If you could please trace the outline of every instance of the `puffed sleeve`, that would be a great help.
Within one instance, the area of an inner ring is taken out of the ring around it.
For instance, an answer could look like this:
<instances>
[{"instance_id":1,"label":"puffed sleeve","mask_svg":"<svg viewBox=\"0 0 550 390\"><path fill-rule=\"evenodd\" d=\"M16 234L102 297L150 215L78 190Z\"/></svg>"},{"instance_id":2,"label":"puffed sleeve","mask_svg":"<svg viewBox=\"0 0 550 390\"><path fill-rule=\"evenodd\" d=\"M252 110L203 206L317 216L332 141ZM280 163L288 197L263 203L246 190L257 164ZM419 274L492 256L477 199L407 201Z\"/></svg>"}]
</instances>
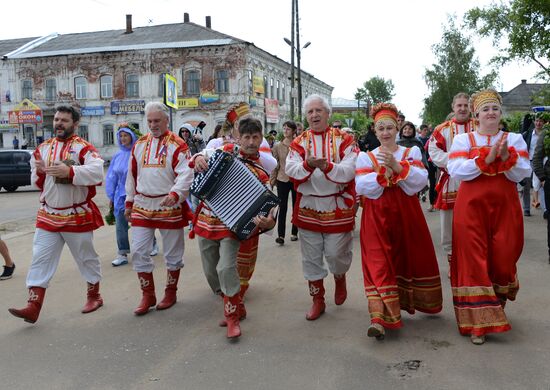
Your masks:
<instances>
[{"instance_id":1,"label":"puffed sleeve","mask_svg":"<svg viewBox=\"0 0 550 390\"><path fill-rule=\"evenodd\" d=\"M451 177L455 179L468 181L474 179L480 175L481 171L475 161L479 158L479 156L469 159L470 146L467 132L456 136L453 141L449 155L449 161L447 165L447 169Z\"/></svg>"},{"instance_id":2,"label":"puffed sleeve","mask_svg":"<svg viewBox=\"0 0 550 390\"><path fill-rule=\"evenodd\" d=\"M522 179L531 175L532 171L529 159L529 155L525 141L521 135L513 133L508 133L508 142L509 158L505 161L499 163L499 173L504 173L505 175L510 181L517 182L521 181Z\"/></svg>"},{"instance_id":3,"label":"puffed sleeve","mask_svg":"<svg viewBox=\"0 0 550 390\"><path fill-rule=\"evenodd\" d=\"M90 146L83 149L84 150L80 153L84 158L84 164L76 166L75 165L71 166L72 176L72 184L79 186L87 186L100 185L104 177L104 171L103 169L104 161L93 147Z\"/></svg>"},{"instance_id":4,"label":"puffed sleeve","mask_svg":"<svg viewBox=\"0 0 550 390\"><path fill-rule=\"evenodd\" d=\"M348 183L353 180L355 175L357 155L358 153L357 148L355 144L351 144L346 148L344 152L344 156L339 163L329 162L324 172L327 179L335 183L340 184L344 184Z\"/></svg>"},{"instance_id":5,"label":"puffed sleeve","mask_svg":"<svg viewBox=\"0 0 550 390\"><path fill-rule=\"evenodd\" d=\"M293 182L298 184L306 182L310 177L314 170L308 166L303 156L305 156L305 152L302 146L295 140L290 146L286 161L285 172L293 181Z\"/></svg>"},{"instance_id":6,"label":"puffed sleeve","mask_svg":"<svg viewBox=\"0 0 550 390\"><path fill-rule=\"evenodd\" d=\"M188 196L190 187L193 181L193 170L189 167L190 153L186 145L185 147L179 147L176 151L173 158L173 167L176 177L173 185L170 191L171 194L176 194L180 203L184 201Z\"/></svg>"},{"instance_id":7,"label":"puffed sleeve","mask_svg":"<svg viewBox=\"0 0 550 390\"><path fill-rule=\"evenodd\" d=\"M443 149L446 143L442 133L442 129L436 129L432 135L429 140L428 147L428 152L430 157L432 161L437 167L446 169L448 164L449 156L449 152L444 151Z\"/></svg>"},{"instance_id":8,"label":"puffed sleeve","mask_svg":"<svg viewBox=\"0 0 550 390\"><path fill-rule=\"evenodd\" d=\"M266 139L264 138L261 143L259 152L260 156L260 162L262 166L267 172L269 175L274 170L277 165L277 160L272 156L271 149Z\"/></svg>"},{"instance_id":9,"label":"puffed sleeve","mask_svg":"<svg viewBox=\"0 0 550 390\"><path fill-rule=\"evenodd\" d=\"M367 153L363 152L360 152L356 161L355 179L356 189L356 193L361 196L364 196L370 199L377 199L382 195L384 188L377 180L378 175L375 171L372 162Z\"/></svg>"},{"instance_id":10,"label":"puffed sleeve","mask_svg":"<svg viewBox=\"0 0 550 390\"><path fill-rule=\"evenodd\" d=\"M135 156L136 144L135 144L130 155L130 158L128 162L128 173L126 178L125 189L126 195L125 208L128 209L133 207L133 203L136 192L137 174L138 169L137 165L137 161Z\"/></svg>"},{"instance_id":11,"label":"puffed sleeve","mask_svg":"<svg viewBox=\"0 0 550 390\"><path fill-rule=\"evenodd\" d=\"M404 167L400 174L396 178L395 183L397 183L407 195L414 195L423 189L428 183L428 173L422 161L422 154L419 148L414 145L410 150L409 154L406 160L399 163Z\"/></svg>"}]
</instances>

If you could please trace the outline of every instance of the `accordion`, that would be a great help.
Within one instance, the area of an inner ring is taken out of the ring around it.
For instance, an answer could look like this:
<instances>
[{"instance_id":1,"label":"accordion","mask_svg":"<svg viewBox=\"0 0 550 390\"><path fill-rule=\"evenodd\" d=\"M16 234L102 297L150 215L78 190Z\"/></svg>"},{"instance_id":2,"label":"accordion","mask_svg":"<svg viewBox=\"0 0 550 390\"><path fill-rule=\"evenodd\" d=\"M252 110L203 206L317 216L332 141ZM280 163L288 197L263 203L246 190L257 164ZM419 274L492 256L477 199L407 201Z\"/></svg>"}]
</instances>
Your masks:
<instances>
[{"instance_id":1,"label":"accordion","mask_svg":"<svg viewBox=\"0 0 550 390\"><path fill-rule=\"evenodd\" d=\"M256 231L256 225L253 219L257 216L267 216L271 209L280 203L279 198L265 186L260 181L241 161L232 154L217 149L208 161L209 168L196 176L190 188L192 194L203 201L240 240L244 240L252 236Z\"/></svg>"}]
</instances>

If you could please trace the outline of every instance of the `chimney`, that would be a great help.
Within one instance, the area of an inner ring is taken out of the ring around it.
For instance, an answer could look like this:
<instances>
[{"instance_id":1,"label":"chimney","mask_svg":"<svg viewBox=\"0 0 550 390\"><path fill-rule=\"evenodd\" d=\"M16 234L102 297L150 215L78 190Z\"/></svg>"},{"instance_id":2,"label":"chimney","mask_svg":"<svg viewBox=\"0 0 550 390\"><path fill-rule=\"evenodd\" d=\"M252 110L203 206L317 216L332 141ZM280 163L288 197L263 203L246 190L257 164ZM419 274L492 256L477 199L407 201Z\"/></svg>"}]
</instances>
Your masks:
<instances>
[{"instance_id":1,"label":"chimney","mask_svg":"<svg viewBox=\"0 0 550 390\"><path fill-rule=\"evenodd\" d=\"M190 22L189 13L184 13L184 23L188 23Z\"/></svg>"},{"instance_id":2,"label":"chimney","mask_svg":"<svg viewBox=\"0 0 550 390\"><path fill-rule=\"evenodd\" d=\"M211 16L206 16L206 27L210 29L211 29Z\"/></svg>"},{"instance_id":3,"label":"chimney","mask_svg":"<svg viewBox=\"0 0 550 390\"><path fill-rule=\"evenodd\" d=\"M127 14L126 17L126 34L129 34L133 32L132 29L132 16L131 14Z\"/></svg>"},{"instance_id":4,"label":"chimney","mask_svg":"<svg viewBox=\"0 0 550 390\"><path fill-rule=\"evenodd\" d=\"M526 79L522 79L521 82L522 84L526 84L527 80Z\"/></svg>"}]
</instances>

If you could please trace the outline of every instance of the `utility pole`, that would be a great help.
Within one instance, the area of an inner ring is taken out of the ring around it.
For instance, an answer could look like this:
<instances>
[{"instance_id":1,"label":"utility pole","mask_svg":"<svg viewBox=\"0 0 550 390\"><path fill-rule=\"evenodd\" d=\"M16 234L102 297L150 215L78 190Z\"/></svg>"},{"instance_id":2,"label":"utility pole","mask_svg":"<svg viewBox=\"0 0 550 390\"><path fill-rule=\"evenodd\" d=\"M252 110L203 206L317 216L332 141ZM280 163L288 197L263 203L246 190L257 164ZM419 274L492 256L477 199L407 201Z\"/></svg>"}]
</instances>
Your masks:
<instances>
[{"instance_id":1,"label":"utility pole","mask_svg":"<svg viewBox=\"0 0 550 390\"><path fill-rule=\"evenodd\" d=\"M298 89L298 113L299 121L302 122L302 95L301 72L301 55L300 38L299 17L298 0L295 0L295 7L296 29L296 45L297 65L298 77L297 75Z\"/></svg>"},{"instance_id":2,"label":"utility pole","mask_svg":"<svg viewBox=\"0 0 550 390\"><path fill-rule=\"evenodd\" d=\"M290 104L291 120L294 120L295 115L294 98L295 74L294 64L295 52L295 0L291 0L292 2L292 9L291 16L292 14L291 29L291 76L290 87L291 85L290 92L291 90L290 97Z\"/></svg>"}]
</instances>

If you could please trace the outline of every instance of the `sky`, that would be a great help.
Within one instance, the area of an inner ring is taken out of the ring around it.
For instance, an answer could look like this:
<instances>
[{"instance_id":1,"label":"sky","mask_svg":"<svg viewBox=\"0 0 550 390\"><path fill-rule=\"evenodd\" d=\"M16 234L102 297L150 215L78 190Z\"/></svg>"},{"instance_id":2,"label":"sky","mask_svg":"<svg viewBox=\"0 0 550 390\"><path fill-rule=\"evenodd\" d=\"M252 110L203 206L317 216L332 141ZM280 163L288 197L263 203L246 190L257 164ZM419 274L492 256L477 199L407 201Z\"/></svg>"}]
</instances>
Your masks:
<instances>
[{"instance_id":1,"label":"sky","mask_svg":"<svg viewBox=\"0 0 550 390\"><path fill-rule=\"evenodd\" d=\"M491 4L491 0L390 0L380 1L358 0L299 0L300 26L300 40L302 45L311 42L309 46L301 51L302 69L334 87L332 97L353 99L356 91L367 80L375 76L391 79L395 87L393 103L414 123L419 124L424 99L429 93L423 77L425 72L436 61L431 47L439 41L450 14L460 19L469 8ZM148 1L140 0L25 0L23 10L15 0L3 4L3 15L21 15L21 17L4 17L1 25L0 40L47 35L54 32L61 34L126 28L126 14L133 14L133 27L183 22L183 13L189 13L191 22L204 25L206 16L211 16L213 29L249 42L290 63L291 49L283 40L290 37L291 25L291 0L260 1L256 0L205 0L201 1L163 0ZM532 64L515 63L498 69L500 78L496 86L499 91L509 91L526 78L529 82L541 82L534 78L538 68ZM484 74L488 72L487 63L496 53L491 41L473 36L473 43Z\"/></svg>"}]
</instances>

